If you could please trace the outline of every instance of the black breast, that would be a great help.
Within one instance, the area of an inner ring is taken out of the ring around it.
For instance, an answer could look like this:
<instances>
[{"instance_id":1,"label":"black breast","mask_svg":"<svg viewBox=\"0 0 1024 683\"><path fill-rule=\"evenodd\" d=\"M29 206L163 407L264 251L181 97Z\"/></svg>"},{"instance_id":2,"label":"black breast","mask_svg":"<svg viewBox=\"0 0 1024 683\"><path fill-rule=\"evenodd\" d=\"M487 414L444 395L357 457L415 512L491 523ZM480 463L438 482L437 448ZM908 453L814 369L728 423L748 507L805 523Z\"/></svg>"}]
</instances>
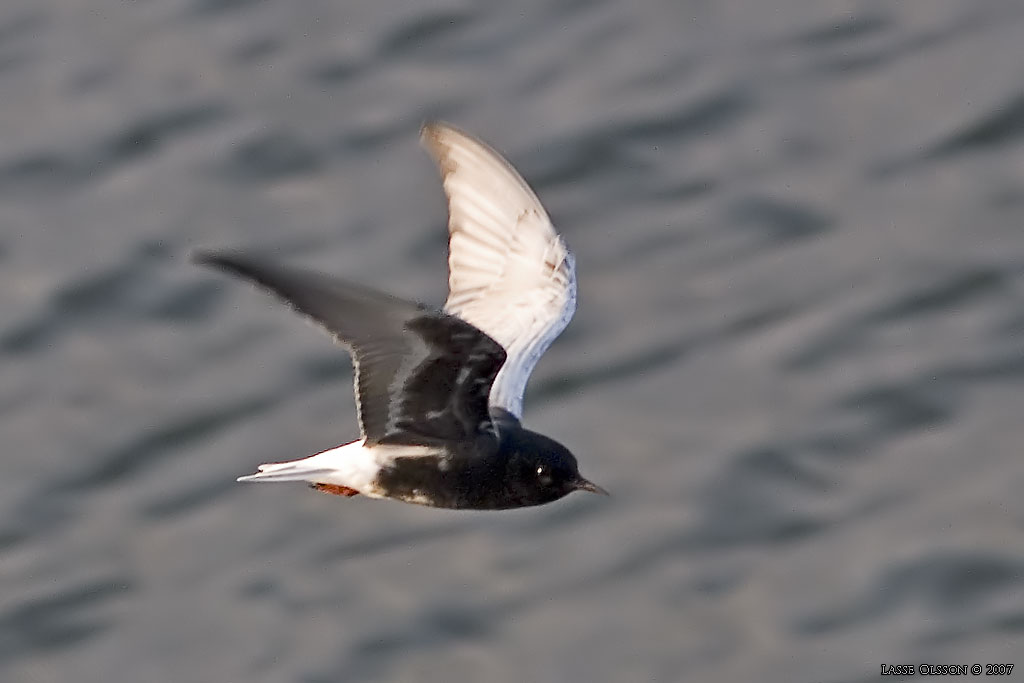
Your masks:
<instances>
[{"instance_id":1,"label":"black breast","mask_svg":"<svg viewBox=\"0 0 1024 683\"><path fill-rule=\"evenodd\" d=\"M517 476L518 453L510 449L506 442L496 444L492 439L480 438L474 443L450 444L448 454L435 456L399 457L377 475L375 486L386 496L407 502L443 508L464 509L506 509L534 505L547 501L538 499L538 492L531 481L524 481L521 475Z\"/></svg>"}]
</instances>

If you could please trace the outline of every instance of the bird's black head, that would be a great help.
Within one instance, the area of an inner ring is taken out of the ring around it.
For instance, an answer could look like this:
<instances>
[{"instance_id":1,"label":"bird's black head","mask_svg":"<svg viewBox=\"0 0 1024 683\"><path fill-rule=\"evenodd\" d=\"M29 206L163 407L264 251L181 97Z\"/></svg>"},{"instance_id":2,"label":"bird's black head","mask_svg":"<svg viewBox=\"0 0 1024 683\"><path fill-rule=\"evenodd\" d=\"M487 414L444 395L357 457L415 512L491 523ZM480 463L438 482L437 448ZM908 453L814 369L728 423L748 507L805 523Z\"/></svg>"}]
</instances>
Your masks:
<instances>
[{"instance_id":1,"label":"bird's black head","mask_svg":"<svg viewBox=\"0 0 1024 683\"><path fill-rule=\"evenodd\" d=\"M607 495L607 491L589 481L580 475L576 459L568 449L552 439L523 429L515 440L513 454L508 460L510 493L519 498L521 505L537 505L554 501L576 490L587 491Z\"/></svg>"}]
</instances>

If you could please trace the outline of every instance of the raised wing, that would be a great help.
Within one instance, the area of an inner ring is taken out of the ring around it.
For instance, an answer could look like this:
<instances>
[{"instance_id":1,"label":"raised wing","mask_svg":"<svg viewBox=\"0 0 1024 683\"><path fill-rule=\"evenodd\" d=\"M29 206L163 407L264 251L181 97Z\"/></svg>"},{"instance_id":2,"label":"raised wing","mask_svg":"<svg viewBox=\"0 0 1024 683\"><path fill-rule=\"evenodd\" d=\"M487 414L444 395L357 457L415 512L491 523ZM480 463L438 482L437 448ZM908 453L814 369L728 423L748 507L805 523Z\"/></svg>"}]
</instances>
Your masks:
<instances>
[{"instance_id":1,"label":"raised wing","mask_svg":"<svg viewBox=\"0 0 1024 683\"><path fill-rule=\"evenodd\" d=\"M474 325L502 345L509 357L491 387L490 404L521 418L524 386L539 358L570 321L576 306L576 284L573 258L533 191L506 160L484 143L448 125L436 123L423 127L420 140L439 165L449 206L449 294L444 310Z\"/></svg>"},{"instance_id":2,"label":"raised wing","mask_svg":"<svg viewBox=\"0 0 1024 683\"><path fill-rule=\"evenodd\" d=\"M355 389L360 425L367 444L385 443L433 446L445 442L475 439L482 434L496 434L489 413L488 397L493 380L507 357L501 345L468 323L452 315L323 274L269 264L261 260L235 254L203 252L192 257L198 263L214 266L249 280L270 291L326 329L352 353L356 372Z\"/></svg>"}]
</instances>

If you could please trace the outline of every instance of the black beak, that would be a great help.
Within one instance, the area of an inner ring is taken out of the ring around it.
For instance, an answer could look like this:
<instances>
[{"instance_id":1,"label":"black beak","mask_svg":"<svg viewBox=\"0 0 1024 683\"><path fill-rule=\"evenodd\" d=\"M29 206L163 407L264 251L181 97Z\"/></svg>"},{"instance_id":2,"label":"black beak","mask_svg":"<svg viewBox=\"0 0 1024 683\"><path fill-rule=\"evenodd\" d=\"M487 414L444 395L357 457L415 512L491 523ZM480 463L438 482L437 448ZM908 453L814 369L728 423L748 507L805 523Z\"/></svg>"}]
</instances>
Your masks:
<instances>
[{"instance_id":1,"label":"black beak","mask_svg":"<svg viewBox=\"0 0 1024 683\"><path fill-rule=\"evenodd\" d=\"M603 488L581 477L576 481L575 486L576 489L595 493L606 496L610 496L609 492Z\"/></svg>"}]
</instances>

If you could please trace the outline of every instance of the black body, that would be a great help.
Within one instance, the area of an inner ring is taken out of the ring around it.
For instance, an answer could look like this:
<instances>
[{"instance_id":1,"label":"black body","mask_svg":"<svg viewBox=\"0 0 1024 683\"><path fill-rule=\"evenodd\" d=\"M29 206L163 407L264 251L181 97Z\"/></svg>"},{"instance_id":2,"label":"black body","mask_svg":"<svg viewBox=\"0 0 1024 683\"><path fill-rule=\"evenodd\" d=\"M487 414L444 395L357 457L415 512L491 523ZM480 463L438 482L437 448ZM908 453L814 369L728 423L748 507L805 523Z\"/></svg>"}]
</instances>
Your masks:
<instances>
[{"instance_id":1,"label":"black body","mask_svg":"<svg viewBox=\"0 0 1024 683\"><path fill-rule=\"evenodd\" d=\"M523 428L515 416L501 409L490 410L488 401L492 383L507 358L505 350L487 334L457 316L322 274L279 266L236 254L199 253L193 257L197 262L221 268L264 287L325 328L352 353L356 371L355 386L358 414L366 446L382 448L383 461L374 485L381 495L414 503L451 508L503 509L536 505L554 501L577 489L605 493L579 475L575 458L564 446L549 438ZM431 454L403 455L403 446L427 447Z\"/></svg>"},{"instance_id":2,"label":"black body","mask_svg":"<svg viewBox=\"0 0 1024 683\"><path fill-rule=\"evenodd\" d=\"M523 428L513 416L495 422L500 425L497 440L483 436L475 441L447 445L445 454L434 457L399 457L388 467L382 469L376 483L389 497L446 508L473 509L506 509L539 505L554 501L575 490L592 486L580 476L574 456L563 446L550 438Z\"/></svg>"}]
</instances>

